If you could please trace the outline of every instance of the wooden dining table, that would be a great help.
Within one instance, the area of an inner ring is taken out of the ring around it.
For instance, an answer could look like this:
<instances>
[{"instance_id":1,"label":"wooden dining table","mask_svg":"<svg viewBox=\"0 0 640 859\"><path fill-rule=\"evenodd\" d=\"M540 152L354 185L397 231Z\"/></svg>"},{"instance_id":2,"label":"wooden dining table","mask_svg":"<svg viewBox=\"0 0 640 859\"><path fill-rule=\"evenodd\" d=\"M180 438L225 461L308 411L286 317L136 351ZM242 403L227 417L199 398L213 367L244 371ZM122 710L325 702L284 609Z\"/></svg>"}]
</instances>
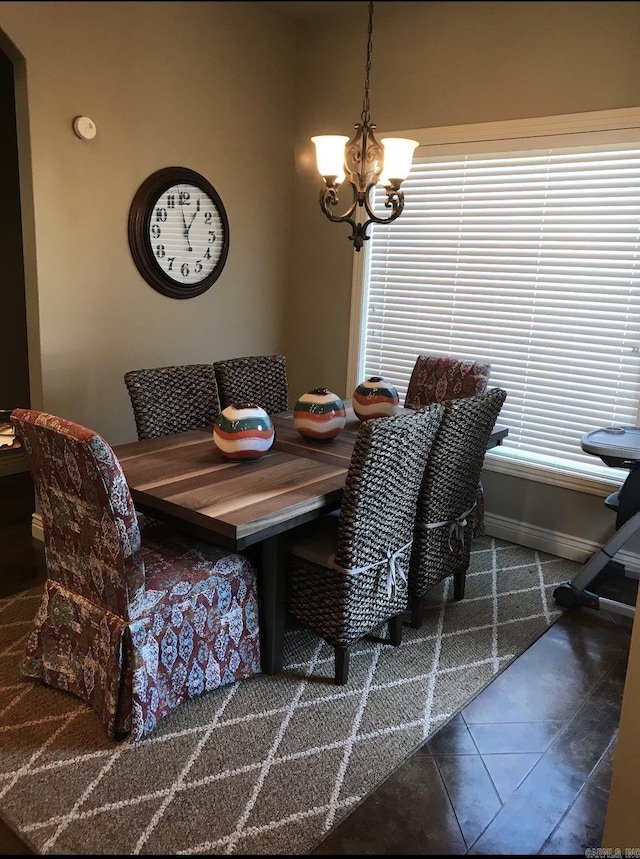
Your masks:
<instances>
[{"instance_id":1,"label":"wooden dining table","mask_svg":"<svg viewBox=\"0 0 640 859\"><path fill-rule=\"evenodd\" d=\"M360 422L347 400L347 422L340 434L330 441L316 441L302 437L295 428L292 411L271 416L275 431L274 443L269 451L257 460L233 460L226 457L215 446L210 428L118 445L114 449L122 467L136 507L140 512L176 523L195 535L234 551L247 551L256 557L259 580L261 653L263 673L274 674L282 670L285 625L286 555L286 536L298 527L339 507L346 475ZM509 430L496 424L487 448L500 444Z\"/></svg>"}]
</instances>

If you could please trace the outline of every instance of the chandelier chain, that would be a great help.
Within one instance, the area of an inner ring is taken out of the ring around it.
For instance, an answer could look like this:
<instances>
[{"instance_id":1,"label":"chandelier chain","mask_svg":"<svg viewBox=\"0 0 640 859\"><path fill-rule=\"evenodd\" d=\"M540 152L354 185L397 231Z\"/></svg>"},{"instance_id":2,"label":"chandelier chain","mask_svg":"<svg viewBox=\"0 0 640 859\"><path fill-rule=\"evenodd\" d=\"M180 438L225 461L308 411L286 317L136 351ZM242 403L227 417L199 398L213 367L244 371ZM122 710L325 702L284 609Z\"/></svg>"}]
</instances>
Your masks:
<instances>
[{"instance_id":1,"label":"chandelier chain","mask_svg":"<svg viewBox=\"0 0 640 859\"><path fill-rule=\"evenodd\" d=\"M370 125L370 102L369 98L370 76L371 65L372 43L373 9L373 3L372 0L369 4L368 37L365 85L362 114L361 115L361 121L362 125Z\"/></svg>"},{"instance_id":2,"label":"chandelier chain","mask_svg":"<svg viewBox=\"0 0 640 859\"><path fill-rule=\"evenodd\" d=\"M404 207L404 195L399 187L410 171L412 154L419 142L402 138L388 138L378 143L374 135L376 125L370 122L370 102L369 98L373 23L373 0L368 3L368 36L364 96L360 120L351 139L338 135L321 135L311 138L316 146L318 165L324 184L320 191L320 207L327 218L334 223L344 222L350 225L352 231L349 237L356 251L360 251L368 237L367 230L371 224L390 224L400 216ZM344 181L349 184L353 197L352 202L342 214L334 214L334 208L339 204L339 188ZM373 206L372 193L379 181L383 185L386 193L383 206L391 212L386 216L377 213Z\"/></svg>"}]
</instances>

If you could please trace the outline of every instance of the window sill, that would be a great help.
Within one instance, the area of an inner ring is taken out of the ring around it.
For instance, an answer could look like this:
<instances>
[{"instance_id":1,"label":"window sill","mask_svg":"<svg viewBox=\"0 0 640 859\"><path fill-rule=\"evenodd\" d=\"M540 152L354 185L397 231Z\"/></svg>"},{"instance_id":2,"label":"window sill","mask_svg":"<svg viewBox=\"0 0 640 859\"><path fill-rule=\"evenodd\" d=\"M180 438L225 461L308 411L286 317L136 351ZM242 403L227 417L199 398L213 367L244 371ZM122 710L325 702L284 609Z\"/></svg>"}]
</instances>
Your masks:
<instances>
[{"instance_id":1,"label":"window sill","mask_svg":"<svg viewBox=\"0 0 640 859\"><path fill-rule=\"evenodd\" d=\"M608 469L602 474L592 474L576 469L576 472L562 471L555 467L529 461L516 451L505 449L499 446L486 452L483 469L494 472L594 495L603 497L620 488L629 473L624 469Z\"/></svg>"}]
</instances>

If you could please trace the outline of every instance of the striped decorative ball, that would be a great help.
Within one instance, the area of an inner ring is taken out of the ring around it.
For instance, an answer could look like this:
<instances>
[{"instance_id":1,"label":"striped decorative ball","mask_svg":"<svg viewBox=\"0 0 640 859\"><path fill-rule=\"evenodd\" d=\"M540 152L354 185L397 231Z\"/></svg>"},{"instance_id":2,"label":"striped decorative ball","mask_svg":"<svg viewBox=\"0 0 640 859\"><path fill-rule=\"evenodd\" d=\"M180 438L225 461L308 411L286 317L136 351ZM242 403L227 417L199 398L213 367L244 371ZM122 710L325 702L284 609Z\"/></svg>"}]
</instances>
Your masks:
<instances>
[{"instance_id":1,"label":"striped decorative ball","mask_svg":"<svg viewBox=\"0 0 640 859\"><path fill-rule=\"evenodd\" d=\"M329 441L336 437L342 430L346 422L346 413L344 402L334 393L324 388L317 388L300 396L295 405L293 415L294 425L301 436L322 441Z\"/></svg>"},{"instance_id":2,"label":"striped decorative ball","mask_svg":"<svg viewBox=\"0 0 640 859\"><path fill-rule=\"evenodd\" d=\"M274 439L274 428L270 417L264 409L252 403L240 402L228 406L220 413L215 422L213 430L213 438L216 446L227 458L236 459L255 460L264 455L272 446Z\"/></svg>"},{"instance_id":3,"label":"striped decorative ball","mask_svg":"<svg viewBox=\"0 0 640 859\"><path fill-rule=\"evenodd\" d=\"M353 393L352 402L353 409L357 417L362 421L374 418L389 416L397 413L399 406L399 396L395 387L379 376L374 376L359 384Z\"/></svg>"}]
</instances>

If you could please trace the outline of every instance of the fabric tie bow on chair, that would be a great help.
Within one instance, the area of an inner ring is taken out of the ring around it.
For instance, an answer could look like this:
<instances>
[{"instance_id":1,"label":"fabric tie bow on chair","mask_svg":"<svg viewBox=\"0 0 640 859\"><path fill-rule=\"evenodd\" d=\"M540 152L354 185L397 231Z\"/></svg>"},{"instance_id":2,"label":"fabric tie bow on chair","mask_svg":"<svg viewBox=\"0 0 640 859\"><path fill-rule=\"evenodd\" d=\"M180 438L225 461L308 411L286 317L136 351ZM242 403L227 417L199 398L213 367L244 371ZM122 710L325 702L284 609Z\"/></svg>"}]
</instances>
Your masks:
<instances>
[{"instance_id":1,"label":"fabric tie bow on chair","mask_svg":"<svg viewBox=\"0 0 640 859\"><path fill-rule=\"evenodd\" d=\"M448 546L451 551L455 551L451 541L454 537L459 544L464 548L465 529L468 523L468 517L472 514L476 507L476 502L464 513L454 519L431 523L417 522L417 527L424 530L433 529L448 526L449 530L448 535Z\"/></svg>"},{"instance_id":2,"label":"fabric tie bow on chair","mask_svg":"<svg viewBox=\"0 0 640 859\"><path fill-rule=\"evenodd\" d=\"M410 541L399 549L394 551L388 548L386 552L386 557L379 561L360 567L347 569L341 567L334 562L333 568L347 575L355 575L366 572L379 566L386 565L386 589L387 597L395 600L397 593L398 581L404 582L406 588L409 557L412 541Z\"/></svg>"}]
</instances>

